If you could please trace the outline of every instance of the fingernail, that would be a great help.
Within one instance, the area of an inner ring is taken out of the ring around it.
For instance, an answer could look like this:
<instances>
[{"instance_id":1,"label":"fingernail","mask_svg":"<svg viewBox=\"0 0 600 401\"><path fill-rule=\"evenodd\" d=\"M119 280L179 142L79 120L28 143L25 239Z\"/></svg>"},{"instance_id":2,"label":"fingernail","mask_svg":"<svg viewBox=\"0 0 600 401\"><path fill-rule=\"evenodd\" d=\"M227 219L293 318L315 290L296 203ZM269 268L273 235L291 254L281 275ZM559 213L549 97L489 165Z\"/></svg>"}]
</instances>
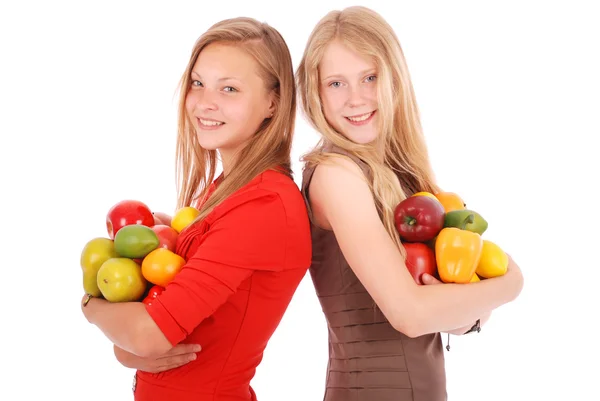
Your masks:
<instances>
[{"instance_id":1,"label":"fingernail","mask_svg":"<svg viewBox=\"0 0 600 401\"><path fill-rule=\"evenodd\" d=\"M190 354L189 360L192 361L190 360L195 360L196 358L196 354L192 354L191 356Z\"/></svg>"},{"instance_id":2,"label":"fingernail","mask_svg":"<svg viewBox=\"0 0 600 401\"><path fill-rule=\"evenodd\" d=\"M197 352L201 350L203 348L199 345L197 345L194 347L194 351Z\"/></svg>"}]
</instances>

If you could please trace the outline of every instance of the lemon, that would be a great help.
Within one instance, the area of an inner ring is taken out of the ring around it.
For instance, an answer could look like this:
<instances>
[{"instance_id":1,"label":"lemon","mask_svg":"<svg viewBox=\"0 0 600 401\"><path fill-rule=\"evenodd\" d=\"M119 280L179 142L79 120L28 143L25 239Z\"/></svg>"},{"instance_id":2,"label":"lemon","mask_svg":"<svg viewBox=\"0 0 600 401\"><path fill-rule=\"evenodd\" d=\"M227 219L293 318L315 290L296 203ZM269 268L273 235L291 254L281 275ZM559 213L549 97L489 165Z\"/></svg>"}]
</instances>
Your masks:
<instances>
[{"instance_id":1,"label":"lemon","mask_svg":"<svg viewBox=\"0 0 600 401\"><path fill-rule=\"evenodd\" d=\"M196 219L199 215L199 210L193 207L189 206L188 207L184 207L177 210L173 217L171 221L171 227L179 233Z\"/></svg>"},{"instance_id":2,"label":"lemon","mask_svg":"<svg viewBox=\"0 0 600 401\"><path fill-rule=\"evenodd\" d=\"M476 274L484 278L491 278L501 276L507 272L508 262L508 256L498 245L493 242L488 240L484 240L483 243L482 253L476 270Z\"/></svg>"}]
</instances>

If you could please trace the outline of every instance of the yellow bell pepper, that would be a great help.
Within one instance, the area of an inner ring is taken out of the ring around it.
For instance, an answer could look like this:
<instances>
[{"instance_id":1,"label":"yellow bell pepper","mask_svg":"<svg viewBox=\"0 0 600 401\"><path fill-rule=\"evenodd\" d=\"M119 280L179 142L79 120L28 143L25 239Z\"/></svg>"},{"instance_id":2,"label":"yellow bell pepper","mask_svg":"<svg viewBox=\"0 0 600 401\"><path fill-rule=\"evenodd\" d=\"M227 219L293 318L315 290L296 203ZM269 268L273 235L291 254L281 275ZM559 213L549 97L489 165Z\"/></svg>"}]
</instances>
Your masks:
<instances>
[{"instance_id":1,"label":"yellow bell pepper","mask_svg":"<svg viewBox=\"0 0 600 401\"><path fill-rule=\"evenodd\" d=\"M476 270L476 273L480 276L486 278L491 278L501 276L507 272L508 264L508 256L498 245L488 240L484 240L483 243L482 254Z\"/></svg>"},{"instance_id":2,"label":"yellow bell pepper","mask_svg":"<svg viewBox=\"0 0 600 401\"><path fill-rule=\"evenodd\" d=\"M473 222L474 216L471 214L465 218L461 227L448 227L441 230L436 239L435 248L436 260L438 271L441 281L448 283L469 283L476 271L481 257L483 245L483 239L479 234L462 229L467 224Z\"/></svg>"}]
</instances>

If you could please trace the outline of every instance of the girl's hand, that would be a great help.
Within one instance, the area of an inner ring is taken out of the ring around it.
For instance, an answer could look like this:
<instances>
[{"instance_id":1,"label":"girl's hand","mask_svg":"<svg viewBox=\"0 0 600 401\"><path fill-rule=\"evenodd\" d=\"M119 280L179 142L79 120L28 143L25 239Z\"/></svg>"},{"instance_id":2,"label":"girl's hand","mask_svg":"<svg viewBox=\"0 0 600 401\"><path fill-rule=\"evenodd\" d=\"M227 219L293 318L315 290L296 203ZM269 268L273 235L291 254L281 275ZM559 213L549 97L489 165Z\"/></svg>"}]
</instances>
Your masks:
<instances>
[{"instance_id":1,"label":"girl's hand","mask_svg":"<svg viewBox=\"0 0 600 401\"><path fill-rule=\"evenodd\" d=\"M171 224L172 217L171 216L164 213L158 212L154 212L153 214L155 226L160 224L170 226Z\"/></svg>"},{"instance_id":2,"label":"girl's hand","mask_svg":"<svg viewBox=\"0 0 600 401\"><path fill-rule=\"evenodd\" d=\"M421 277L421 282L422 280L423 284L428 285L443 284L443 282L442 282L433 276L426 273L423 273Z\"/></svg>"},{"instance_id":3,"label":"girl's hand","mask_svg":"<svg viewBox=\"0 0 600 401\"><path fill-rule=\"evenodd\" d=\"M201 346L196 344L178 344L165 354L157 358L144 358L130 353L114 345L114 352L117 359L122 365L129 368L151 373L157 373L176 368L184 365L196 359L196 352L201 351Z\"/></svg>"}]
</instances>

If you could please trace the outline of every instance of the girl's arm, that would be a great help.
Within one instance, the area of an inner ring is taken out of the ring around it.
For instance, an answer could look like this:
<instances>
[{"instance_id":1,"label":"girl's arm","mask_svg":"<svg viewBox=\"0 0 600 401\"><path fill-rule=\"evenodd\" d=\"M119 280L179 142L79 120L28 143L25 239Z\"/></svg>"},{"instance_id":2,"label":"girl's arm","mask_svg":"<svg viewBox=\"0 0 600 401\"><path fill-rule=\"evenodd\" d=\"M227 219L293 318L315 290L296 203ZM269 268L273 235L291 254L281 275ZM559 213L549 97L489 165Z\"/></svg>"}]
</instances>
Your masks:
<instances>
[{"instance_id":1,"label":"girl's arm","mask_svg":"<svg viewBox=\"0 0 600 401\"><path fill-rule=\"evenodd\" d=\"M358 278L395 329L411 337L437 332L446 332L465 327L471 327L477 319L498 307L515 299L523 287L523 278L519 268L509 256L509 271L503 276L469 284L417 285L408 271L403 258L379 218L371 191L358 166L347 158L338 157L333 163L321 164L316 168L310 186L310 201L315 215L333 230L344 256Z\"/></svg>"},{"instance_id":2,"label":"girl's arm","mask_svg":"<svg viewBox=\"0 0 600 401\"><path fill-rule=\"evenodd\" d=\"M82 306L83 312L89 322L97 326L114 345L130 353L145 358L157 358L165 354L182 341L205 319L210 316L236 292L239 286L257 271L279 271L285 267L288 217L283 202L277 194L263 189L257 189L236 197L221 205L220 214L211 224L211 230L204 235L202 243L189 258L179 273L153 301L150 306L140 302L123 302L111 303L101 298L91 298L87 304ZM257 249L269 249L269 252L256 252ZM310 254L307 250L305 259L310 260Z\"/></svg>"},{"instance_id":3,"label":"girl's arm","mask_svg":"<svg viewBox=\"0 0 600 401\"><path fill-rule=\"evenodd\" d=\"M144 358L157 358L165 354L182 341L206 318L222 305L236 291L240 284L249 278L255 272L251 268L231 266L205 259L211 253L228 255L218 246L221 244L227 247L226 241L231 237L232 229L221 229L224 225L216 223L216 235L205 238L206 249L200 247L173 280L148 306L141 302L122 302L112 303L100 298L91 298L82 309L88 321L97 326L112 343L125 351ZM257 247L264 248L272 244L280 245L274 236L284 237L280 231L267 235L263 232ZM262 228L258 220L264 217L264 209L262 214L258 214L249 225L244 236L255 236L254 227ZM237 258L248 259L248 251ZM277 258L282 252L272 252ZM268 265L266 258L263 265Z\"/></svg>"},{"instance_id":4,"label":"girl's arm","mask_svg":"<svg viewBox=\"0 0 600 401\"><path fill-rule=\"evenodd\" d=\"M430 275L425 273L421 277L422 282L426 285L444 284L434 277ZM456 335L463 335L474 326L470 325L451 330L445 333ZM491 311L480 317L480 327L482 327L489 319L491 315Z\"/></svg>"},{"instance_id":5,"label":"girl's arm","mask_svg":"<svg viewBox=\"0 0 600 401\"><path fill-rule=\"evenodd\" d=\"M86 306L82 301L82 311L89 322L97 326L113 344L126 351L141 357L156 357L166 353L173 347L146 310L144 302L129 302L111 303L101 298L91 298Z\"/></svg>"}]
</instances>

